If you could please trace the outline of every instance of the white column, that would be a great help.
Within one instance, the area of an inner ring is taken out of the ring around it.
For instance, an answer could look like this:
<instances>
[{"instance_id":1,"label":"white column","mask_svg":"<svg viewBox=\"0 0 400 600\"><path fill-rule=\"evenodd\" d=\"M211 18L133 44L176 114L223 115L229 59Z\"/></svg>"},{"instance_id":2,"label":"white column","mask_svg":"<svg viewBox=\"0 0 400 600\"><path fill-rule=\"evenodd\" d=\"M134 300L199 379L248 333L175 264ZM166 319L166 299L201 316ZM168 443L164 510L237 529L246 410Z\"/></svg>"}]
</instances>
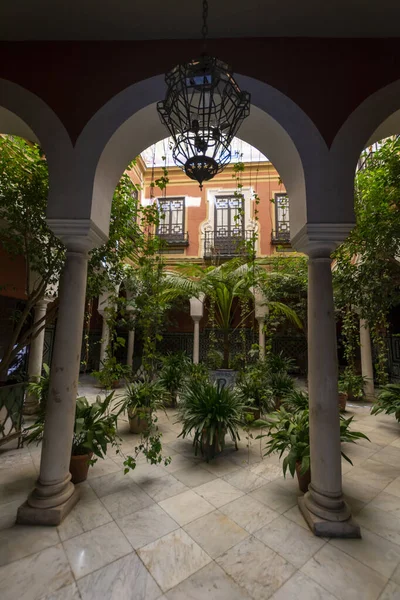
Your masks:
<instances>
[{"instance_id":1,"label":"white column","mask_svg":"<svg viewBox=\"0 0 400 600\"><path fill-rule=\"evenodd\" d=\"M98 311L101 315L103 320L102 323L101 345L100 348L100 362L99 369L101 369L104 362L106 358L106 352L109 342L109 328L104 310L102 311Z\"/></svg>"},{"instance_id":2,"label":"white column","mask_svg":"<svg viewBox=\"0 0 400 600\"><path fill-rule=\"evenodd\" d=\"M78 494L70 480L69 466L71 454L80 363L87 275L88 251L93 245L93 237L97 242L98 236L89 237L77 235L60 235L67 248L65 263L60 282L59 299L59 309L51 368L49 398L48 396L39 478L26 503L18 509L17 522L22 523L50 525L58 525L78 500ZM56 234L62 227L58 226Z\"/></svg>"},{"instance_id":3,"label":"white column","mask_svg":"<svg viewBox=\"0 0 400 600\"><path fill-rule=\"evenodd\" d=\"M193 350L193 361L194 365L199 363L199 355L200 347L199 349L200 335L200 323L201 317L197 316L192 316L192 318L194 322L194 327Z\"/></svg>"},{"instance_id":4,"label":"white column","mask_svg":"<svg viewBox=\"0 0 400 600\"><path fill-rule=\"evenodd\" d=\"M43 298L36 304L34 314L34 325L42 321L39 326L35 328L35 331L41 327L42 327L41 331L33 338L30 344L28 368L28 377L30 382L38 381L42 372L43 360L43 354L45 331L45 323L41 320L45 317L47 309L47 305L50 301L48 298ZM27 392L24 405L24 414L29 415L35 414L38 411L39 405L37 398Z\"/></svg>"},{"instance_id":5,"label":"white column","mask_svg":"<svg viewBox=\"0 0 400 600\"><path fill-rule=\"evenodd\" d=\"M299 498L299 506L311 529L317 535L330 537L360 537L360 529L351 519L351 510L343 498L342 489L340 426L338 399L338 376L336 335L330 254L333 248L322 248L318 250L314 248L309 261L308 302L308 379L309 383L311 479L309 490L304 497Z\"/></svg>"},{"instance_id":6,"label":"white column","mask_svg":"<svg viewBox=\"0 0 400 600\"><path fill-rule=\"evenodd\" d=\"M254 297L254 305L255 317L258 323L259 329L259 357L260 361L265 361L265 341L266 337L264 328L265 320L269 312L269 308L267 303L267 299L262 291L259 287L255 286L249 289Z\"/></svg>"},{"instance_id":7,"label":"white column","mask_svg":"<svg viewBox=\"0 0 400 600\"><path fill-rule=\"evenodd\" d=\"M264 329L265 317L263 316L261 317L257 317L258 324L259 330L259 357L260 361L264 361L265 359L265 344L266 338Z\"/></svg>"},{"instance_id":8,"label":"white column","mask_svg":"<svg viewBox=\"0 0 400 600\"><path fill-rule=\"evenodd\" d=\"M128 334L127 356L127 365L132 368L133 364L134 343L135 337L135 329L131 329Z\"/></svg>"},{"instance_id":9,"label":"white column","mask_svg":"<svg viewBox=\"0 0 400 600\"><path fill-rule=\"evenodd\" d=\"M367 379L364 388L364 393L367 399L372 401L374 398L374 378L372 354L372 347L369 326L365 319L360 319L360 340L361 362L362 375Z\"/></svg>"},{"instance_id":10,"label":"white column","mask_svg":"<svg viewBox=\"0 0 400 600\"><path fill-rule=\"evenodd\" d=\"M200 327L200 321L203 316L204 306L204 293L198 298L194 297L190 299L190 314L193 320L194 324L193 351L193 363L198 365L199 361L199 357Z\"/></svg>"}]
</instances>

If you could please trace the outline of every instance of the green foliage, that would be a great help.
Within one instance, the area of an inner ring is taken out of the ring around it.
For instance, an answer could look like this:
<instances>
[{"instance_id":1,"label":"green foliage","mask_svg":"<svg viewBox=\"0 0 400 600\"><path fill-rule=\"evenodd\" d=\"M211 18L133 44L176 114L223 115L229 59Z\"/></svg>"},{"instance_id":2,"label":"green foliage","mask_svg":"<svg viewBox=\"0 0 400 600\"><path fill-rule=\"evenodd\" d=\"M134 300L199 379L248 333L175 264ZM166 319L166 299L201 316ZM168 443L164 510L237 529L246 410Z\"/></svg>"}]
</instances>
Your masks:
<instances>
[{"instance_id":1,"label":"green foliage","mask_svg":"<svg viewBox=\"0 0 400 600\"><path fill-rule=\"evenodd\" d=\"M239 438L239 429L243 422L243 415L245 408L245 404L240 394L232 389L208 382L200 381L192 381L183 388L178 409L178 422L182 422L182 431L179 436L184 438L193 434L193 443L196 455L199 447L203 449L204 445L211 447L222 446L225 433L229 433L235 443Z\"/></svg>"},{"instance_id":2,"label":"green foliage","mask_svg":"<svg viewBox=\"0 0 400 600\"><path fill-rule=\"evenodd\" d=\"M400 251L400 139L388 139L380 148L366 159L364 168L357 173L355 203L356 225L345 242L339 247L334 256L336 263L334 271L335 298L338 311L344 318L349 311L354 313L354 305L357 306L358 316L366 320L370 327L372 338L377 349L376 372L379 383L383 384L387 382L387 358L384 338L387 330L387 316L391 308L399 303L399 264L396 259ZM347 360L352 367L353 338L345 333L345 347L349 345Z\"/></svg>"},{"instance_id":3,"label":"green foliage","mask_svg":"<svg viewBox=\"0 0 400 600\"><path fill-rule=\"evenodd\" d=\"M37 381L31 381L27 386L27 393L32 395L38 400L40 413L45 414L46 406L48 397L50 380L50 369L48 365L44 363L43 368L44 374L40 376Z\"/></svg>"},{"instance_id":4,"label":"green foliage","mask_svg":"<svg viewBox=\"0 0 400 600\"><path fill-rule=\"evenodd\" d=\"M268 456L273 453L278 453L280 458L287 452L282 464L283 472L285 477L288 469L293 478L296 468L296 462L301 464L300 470L301 474L305 474L310 468L310 449L309 426L309 410L300 408L293 412L289 412L282 406L279 411L275 412L270 416L271 420L268 433L260 435L257 439L268 438L265 448L266 452L264 456ZM367 436L360 432L350 431L349 427L352 423L353 417L346 419L340 416L340 438L342 442L355 443L357 439L363 438L368 440ZM341 451L342 456L351 464L351 460Z\"/></svg>"},{"instance_id":5,"label":"green foliage","mask_svg":"<svg viewBox=\"0 0 400 600\"><path fill-rule=\"evenodd\" d=\"M271 372L269 379L269 391L270 397L276 407L278 408L280 403L291 394L294 388L294 381L292 377L283 371L279 371L277 372Z\"/></svg>"},{"instance_id":6,"label":"green foliage","mask_svg":"<svg viewBox=\"0 0 400 600\"><path fill-rule=\"evenodd\" d=\"M339 378L338 386L340 393L346 393L350 399L352 398L357 399L362 398L364 394L364 387L366 378L361 375L355 375L351 368L346 368L342 375Z\"/></svg>"},{"instance_id":7,"label":"green foliage","mask_svg":"<svg viewBox=\"0 0 400 600\"><path fill-rule=\"evenodd\" d=\"M191 361L188 355L184 352L177 352L175 353L169 353L161 358L162 366L159 382L166 390L169 396L170 404L176 407L178 394L191 367Z\"/></svg>"},{"instance_id":8,"label":"green foliage","mask_svg":"<svg viewBox=\"0 0 400 600\"><path fill-rule=\"evenodd\" d=\"M166 399L166 390L160 381L152 381L147 378L142 381L135 381L128 385L125 390L124 395L118 406L121 410L127 410L130 412L144 408L154 410L156 410L164 407L164 403Z\"/></svg>"},{"instance_id":9,"label":"green foliage","mask_svg":"<svg viewBox=\"0 0 400 600\"><path fill-rule=\"evenodd\" d=\"M258 361L248 365L239 375L237 381L237 388L247 405L256 408L262 412L270 412L274 407L271 396L270 385L270 371L266 362Z\"/></svg>"},{"instance_id":10,"label":"green foliage","mask_svg":"<svg viewBox=\"0 0 400 600\"><path fill-rule=\"evenodd\" d=\"M99 371L93 371L92 374L97 379L104 390L111 390L118 384L121 379L129 379L131 376L131 369L126 365L119 363L116 357L107 355L105 361L103 362Z\"/></svg>"},{"instance_id":11,"label":"green foliage","mask_svg":"<svg viewBox=\"0 0 400 600\"><path fill-rule=\"evenodd\" d=\"M383 387L374 403L371 413L374 415L382 413L382 412L389 415L394 414L396 419L400 422L400 384L388 384Z\"/></svg>"},{"instance_id":12,"label":"green foliage","mask_svg":"<svg viewBox=\"0 0 400 600\"><path fill-rule=\"evenodd\" d=\"M295 363L294 359L284 356L282 352L276 354L271 352L266 359L266 365L268 370L272 373L289 373L294 367Z\"/></svg>"},{"instance_id":13,"label":"green foliage","mask_svg":"<svg viewBox=\"0 0 400 600\"><path fill-rule=\"evenodd\" d=\"M105 457L109 445L117 448L119 440L117 432L117 420L118 414L111 412L111 405L114 393L110 393L103 401L99 395L91 405L85 397L77 398L73 439L72 448L72 456L83 455L93 452L96 457L101 458ZM34 424L25 430L25 438L28 443L41 441L43 437L44 425L44 414L40 414ZM91 461L92 465L96 459Z\"/></svg>"},{"instance_id":14,"label":"green foliage","mask_svg":"<svg viewBox=\"0 0 400 600\"><path fill-rule=\"evenodd\" d=\"M237 328L242 326L243 322L253 313L252 309L244 310L243 306L252 301L253 297L251 291L255 286L265 286L268 275L263 267L252 262L245 262L241 259L232 259L217 267L213 266L206 267L197 265L178 265L178 273L170 273L171 286L184 289L193 296L199 297L203 293L210 303L210 314L212 321L211 326L215 326L223 333L223 368L230 368L230 336L235 319L239 316L239 324ZM291 320L296 326L301 327L301 323L295 311L281 302L272 301L267 304L285 318Z\"/></svg>"},{"instance_id":15,"label":"green foliage","mask_svg":"<svg viewBox=\"0 0 400 600\"><path fill-rule=\"evenodd\" d=\"M207 382L209 379L209 371L206 365L202 363L197 364L191 363L189 369L188 376L187 374L187 379L190 381Z\"/></svg>"},{"instance_id":16,"label":"green foliage","mask_svg":"<svg viewBox=\"0 0 400 600\"><path fill-rule=\"evenodd\" d=\"M283 401L282 404L287 411L292 412L297 412L303 410L308 409L309 405L309 397L307 393L298 389L293 389L286 397Z\"/></svg>"},{"instance_id":17,"label":"green foliage","mask_svg":"<svg viewBox=\"0 0 400 600\"><path fill-rule=\"evenodd\" d=\"M0 219L2 223L0 230L0 244L12 259L24 258L25 291L27 300L23 309L13 316L14 324L13 332L8 345L5 349L0 367L0 374L6 374L9 366L20 351L31 342L32 336L38 334L30 321L30 313L37 302L42 299L48 286L58 281L64 259L64 246L48 227L46 221L46 212L48 192L48 170L46 161L39 147L16 136L0 136ZM12 293L11 282L4 281L2 289ZM48 312L48 319L55 315L56 305ZM41 328L45 327L45 320L37 324Z\"/></svg>"}]
</instances>

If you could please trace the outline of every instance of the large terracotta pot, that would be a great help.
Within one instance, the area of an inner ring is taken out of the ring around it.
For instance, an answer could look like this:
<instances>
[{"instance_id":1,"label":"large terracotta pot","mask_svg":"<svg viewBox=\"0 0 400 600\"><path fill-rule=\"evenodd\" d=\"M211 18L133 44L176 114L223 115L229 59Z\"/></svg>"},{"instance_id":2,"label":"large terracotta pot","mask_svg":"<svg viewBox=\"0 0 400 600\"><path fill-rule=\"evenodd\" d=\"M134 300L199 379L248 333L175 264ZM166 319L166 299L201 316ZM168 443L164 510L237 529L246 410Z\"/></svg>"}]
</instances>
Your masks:
<instances>
[{"instance_id":1,"label":"large terracotta pot","mask_svg":"<svg viewBox=\"0 0 400 600\"><path fill-rule=\"evenodd\" d=\"M311 482L311 473L310 468L306 473L302 474L301 473L301 462L300 461L296 462L296 472L298 480L299 488L304 494L308 491L308 487Z\"/></svg>"},{"instance_id":2,"label":"large terracotta pot","mask_svg":"<svg viewBox=\"0 0 400 600\"><path fill-rule=\"evenodd\" d=\"M93 452L83 455L76 455L71 456L70 465L71 481L75 484L85 481L87 479L88 471L90 465L89 462L93 456Z\"/></svg>"},{"instance_id":3,"label":"large terracotta pot","mask_svg":"<svg viewBox=\"0 0 400 600\"><path fill-rule=\"evenodd\" d=\"M128 414L130 429L130 433L140 434L144 433L147 429L149 424L147 416L144 416L152 413L150 408L141 407L140 409L128 410Z\"/></svg>"}]
</instances>

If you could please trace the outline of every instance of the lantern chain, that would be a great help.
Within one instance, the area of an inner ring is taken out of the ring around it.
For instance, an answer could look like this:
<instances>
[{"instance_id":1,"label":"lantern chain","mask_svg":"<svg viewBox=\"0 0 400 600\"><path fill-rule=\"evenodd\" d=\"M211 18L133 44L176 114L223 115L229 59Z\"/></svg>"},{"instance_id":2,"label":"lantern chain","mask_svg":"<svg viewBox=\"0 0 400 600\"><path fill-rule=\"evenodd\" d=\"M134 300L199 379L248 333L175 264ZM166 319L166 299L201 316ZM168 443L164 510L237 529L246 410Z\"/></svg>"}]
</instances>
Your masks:
<instances>
[{"instance_id":1,"label":"lantern chain","mask_svg":"<svg viewBox=\"0 0 400 600\"><path fill-rule=\"evenodd\" d=\"M203 0L203 18L202 35L204 47L205 47L207 38L208 36L208 26L207 22L208 18L208 2L207 0Z\"/></svg>"}]
</instances>

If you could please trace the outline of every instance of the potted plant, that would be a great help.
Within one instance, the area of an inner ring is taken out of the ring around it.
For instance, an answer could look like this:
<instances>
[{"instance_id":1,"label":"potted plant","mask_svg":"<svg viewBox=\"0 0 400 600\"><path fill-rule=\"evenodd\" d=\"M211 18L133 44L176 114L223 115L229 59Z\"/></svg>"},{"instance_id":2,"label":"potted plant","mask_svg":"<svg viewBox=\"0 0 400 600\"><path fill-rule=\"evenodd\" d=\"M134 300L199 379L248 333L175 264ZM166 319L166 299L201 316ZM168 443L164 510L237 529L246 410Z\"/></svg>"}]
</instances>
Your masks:
<instances>
[{"instance_id":1,"label":"potted plant","mask_svg":"<svg viewBox=\"0 0 400 600\"><path fill-rule=\"evenodd\" d=\"M271 415L271 421L264 424L268 427L268 433L260 435L257 439L268 437L265 456L278 452L280 457L287 452L282 464L283 472L285 477L288 469L293 478L296 472L300 490L305 493L311 480L310 459L309 414L309 409L299 408L293 412L288 412L285 407L281 406L280 410ZM340 437L342 442L355 443L357 439L363 438L369 440L365 434L348 430L354 417L347 419L340 417ZM341 452L343 457L352 465L351 459Z\"/></svg>"},{"instance_id":2,"label":"potted plant","mask_svg":"<svg viewBox=\"0 0 400 600\"><path fill-rule=\"evenodd\" d=\"M350 368L346 368L342 375L339 378L338 384L339 394L339 404L340 410L344 412L346 409L347 400L353 401L362 398L364 394L365 376L355 374Z\"/></svg>"},{"instance_id":3,"label":"potted plant","mask_svg":"<svg viewBox=\"0 0 400 600\"><path fill-rule=\"evenodd\" d=\"M168 405L174 407L177 405L178 393L189 370L192 363L188 355L184 352L178 352L176 353L170 353L163 357L162 358L162 369L161 369L159 382L165 389L169 397Z\"/></svg>"},{"instance_id":4,"label":"potted plant","mask_svg":"<svg viewBox=\"0 0 400 600\"><path fill-rule=\"evenodd\" d=\"M75 421L70 465L71 479L73 483L79 483L86 480L89 466L94 464L98 458L105 458L108 446L118 446L119 437L117 433L117 422L118 412L112 413L111 407L114 391L103 400L98 395L93 405L84 397L77 398L76 403ZM41 413L33 425L25 430L25 438L28 443L33 442L39 443L43 439L44 423L44 413Z\"/></svg>"},{"instance_id":5,"label":"potted plant","mask_svg":"<svg viewBox=\"0 0 400 600\"><path fill-rule=\"evenodd\" d=\"M375 415L383 412L389 415L394 413L396 420L400 422L400 384L386 384L381 390L377 398L374 403L371 414Z\"/></svg>"},{"instance_id":6,"label":"potted plant","mask_svg":"<svg viewBox=\"0 0 400 600\"><path fill-rule=\"evenodd\" d=\"M294 387L294 382L293 378L284 371L280 371L276 372L272 372L269 377L268 387L271 400L272 400L276 410L280 408L282 401L293 391Z\"/></svg>"},{"instance_id":7,"label":"potted plant","mask_svg":"<svg viewBox=\"0 0 400 600\"><path fill-rule=\"evenodd\" d=\"M199 447L202 455L206 458L207 462L223 450L225 442L225 435L229 433L235 445L239 439L239 429L243 423L243 414L246 407L242 397L236 390L213 383L199 380L201 381L192 381L185 385L181 395L181 399L178 409L178 422L182 422L182 431L178 437L186 437L193 434L193 442L196 457Z\"/></svg>"},{"instance_id":8,"label":"potted plant","mask_svg":"<svg viewBox=\"0 0 400 600\"><path fill-rule=\"evenodd\" d=\"M121 412L127 410L131 433L141 434L151 426L153 411L164 407L164 403L166 396L166 392L164 387L159 381L155 381L145 378L146 379L134 382L127 386L123 397L118 406Z\"/></svg>"},{"instance_id":9,"label":"potted plant","mask_svg":"<svg viewBox=\"0 0 400 600\"><path fill-rule=\"evenodd\" d=\"M131 375L131 368L127 365L120 364L115 356L109 356L102 364L101 370L92 372L92 375L97 378L102 388L107 390L118 388L122 379L128 379Z\"/></svg>"},{"instance_id":10,"label":"potted plant","mask_svg":"<svg viewBox=\"0 0 400 600\"><path fill-rule=\"evenodd\" d=\"M268 366L264 361L257 361L256 363L248 365L244 370L239 373L237 381L237 389L242 395L244 400L247 405L247 413L251 414L254 420L258 420L263 412L271 412L274 408L269 387L269 382L270 374Z\"/></svg>"}]
</instances>

